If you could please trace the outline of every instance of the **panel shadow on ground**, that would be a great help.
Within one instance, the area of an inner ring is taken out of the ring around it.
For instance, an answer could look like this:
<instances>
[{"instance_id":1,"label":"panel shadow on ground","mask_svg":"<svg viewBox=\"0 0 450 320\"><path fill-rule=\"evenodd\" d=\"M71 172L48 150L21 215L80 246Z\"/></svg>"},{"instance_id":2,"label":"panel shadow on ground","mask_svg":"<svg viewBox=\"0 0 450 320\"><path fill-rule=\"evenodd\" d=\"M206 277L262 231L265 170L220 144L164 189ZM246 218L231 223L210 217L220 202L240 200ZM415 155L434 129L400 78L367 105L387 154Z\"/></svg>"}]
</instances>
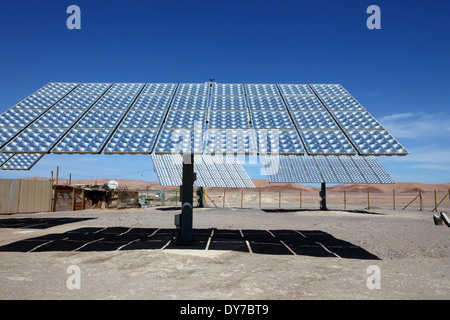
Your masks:
<instances>
[{"instance_id":1,"label":"panel shadow on ground","mask_svg":"<svg viewBox=\"0 0 450 320\"><path fill-rule=\"evenodd\" d=\"M63 251L83 251L93 252L97 251L154 250L188 249L193 250L221 250L245 252L255 254L284 255L299 255L319 257L358 259L380 259L364 249L349 242L338 239L327 233L319 230L258 230L194 229L195 244L191 246L179 246L174 243L174 238L177 234L178 229L163 228L91 227L85 227L58 234L53 234L21 240L0 247L0 252L40 252Z\"/></svg>"},{"instance_id":2,"label":"panel shadow on ground","mask_svg":"<svg viewBox=\"0 0 450 320\"><path fill-rule=\"evenodd\" d=\"M92 219L96 218L12 218L10 219L0 219L0 228L9 228L32 229L45 229L69 223L73 223Z\"/></svg>"}]
</instances>

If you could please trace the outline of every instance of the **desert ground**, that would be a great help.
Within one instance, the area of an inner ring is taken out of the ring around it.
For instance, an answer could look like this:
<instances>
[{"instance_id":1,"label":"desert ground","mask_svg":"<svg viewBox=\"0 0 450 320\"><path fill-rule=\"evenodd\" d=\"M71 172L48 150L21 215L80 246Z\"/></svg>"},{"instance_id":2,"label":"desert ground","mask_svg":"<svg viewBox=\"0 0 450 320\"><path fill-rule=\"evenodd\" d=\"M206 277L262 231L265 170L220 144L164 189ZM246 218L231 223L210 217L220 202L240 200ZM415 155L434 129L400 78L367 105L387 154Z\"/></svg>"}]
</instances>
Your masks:
<instances>
[{"instance_id":1,"label":"desert ground","mask_svg":"<svg viewBox=\"0 0 450 320\"><path fill-rule=\"evenodd\" d=\"M175 234L174 215L181 211L175 207L152 207L143 209L65 211L61 212L7 215L0 216L0 299L205 299L262 299L266 300L345 299L374 299L378 300L405 299L448 299L450 292L448 268L450 264L450 229L445 225L434 225L430 206L424 211L419 211L417 206L394 210L376 205L372 209L319 211L313 208L278 208L276 198L273 204L246 208L239 208L241 192L235 191L236 205L214 206L194 209L194 227L196 242L194 246L182 247L174 245L172 239ZM77 267L79 287L73 286L74 272Z\"/></svg>"}]
</instances>

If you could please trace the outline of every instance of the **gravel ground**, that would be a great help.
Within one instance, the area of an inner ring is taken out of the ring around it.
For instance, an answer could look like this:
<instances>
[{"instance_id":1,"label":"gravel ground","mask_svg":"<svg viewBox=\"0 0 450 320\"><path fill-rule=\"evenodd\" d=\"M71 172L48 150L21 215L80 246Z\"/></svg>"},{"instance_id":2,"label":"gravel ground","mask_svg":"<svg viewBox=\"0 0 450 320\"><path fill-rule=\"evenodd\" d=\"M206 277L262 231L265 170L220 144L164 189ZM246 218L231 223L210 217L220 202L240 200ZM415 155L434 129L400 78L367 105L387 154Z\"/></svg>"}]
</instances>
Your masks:
<instances>
[{"instance_id":1,"label":"gravel ground","mask_svg":"<svg viewBox=\"0 0 450 320\"><path fill-rule=\"evenodd\" d=\"M170 241L173 230L174 214L180 211L151 209L106 210L8 215L0 216L0 299L294 299L448 299L450 292L448 269L450 263L448 226L434 226L431 213L414 211L343 212L339 211L265 211L257 209L213 208L195 209L194 216L197 244L191 247L174 246ZM67 272L68 267L73 265L79 268L80 289L68 289L67 282L73 275ZM374 277L380 280L378 288L370 289L366 283ZM377 266L379 273L368 272L369 266Z\"/></svg>"}]
</instances>

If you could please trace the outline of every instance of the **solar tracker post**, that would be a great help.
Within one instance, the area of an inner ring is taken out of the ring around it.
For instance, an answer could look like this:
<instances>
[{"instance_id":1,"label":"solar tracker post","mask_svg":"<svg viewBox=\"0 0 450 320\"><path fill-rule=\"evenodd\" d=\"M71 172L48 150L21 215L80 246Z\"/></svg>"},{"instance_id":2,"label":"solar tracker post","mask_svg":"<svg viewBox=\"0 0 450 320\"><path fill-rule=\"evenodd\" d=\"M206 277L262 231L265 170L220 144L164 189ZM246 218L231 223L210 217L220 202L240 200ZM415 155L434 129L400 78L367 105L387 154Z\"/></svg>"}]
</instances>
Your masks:
<instances>
[{"instance_id":1,"label":"solar tracker post","mask_svg":"<svg viewBox=\"0 0 450 320\"><path fill-rule=\"evenodd\" d=\"M195 241L193 235L193 185L195 180L194 165L194 153L184 153L183 156L183 166L182 189L181 199L182 205L180 224L180 232L178 237L175 242L178 245L193 245Z\"/></svg>"}]
</instances>

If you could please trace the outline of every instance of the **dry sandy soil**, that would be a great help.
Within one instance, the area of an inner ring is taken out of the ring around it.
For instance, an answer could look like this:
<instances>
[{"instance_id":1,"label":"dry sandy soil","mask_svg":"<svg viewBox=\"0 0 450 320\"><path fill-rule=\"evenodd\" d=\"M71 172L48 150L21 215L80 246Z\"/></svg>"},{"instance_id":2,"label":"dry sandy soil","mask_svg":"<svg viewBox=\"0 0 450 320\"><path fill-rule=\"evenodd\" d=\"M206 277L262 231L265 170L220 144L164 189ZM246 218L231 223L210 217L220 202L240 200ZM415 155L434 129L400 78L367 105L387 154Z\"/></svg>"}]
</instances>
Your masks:
<instances>
[{"instance_id":1,"label":"dry sandy soil","mask_svg":"<svg viewBox=\"0 0 450 320\"><path fill-rule=\"evenodd\" d=\"M0 299L277 299L448 299L450 292L448 268L450 264L450 228L433 224L432 213L414 210L396 211L380 209L362 212L269 210L232 208L213 208L195 209L194 216L197 243L191 247L174 246L170 241L174 231L173 219L178 210L148 209L100 210L12 215L0 216ZM66 269L74 264L80 271L80 289L69 289L66 284L70 276ZM367 283L375 274L367 271L374 265L379 268L380 289L369 289Z\"/></svg>"}]
</instances>

